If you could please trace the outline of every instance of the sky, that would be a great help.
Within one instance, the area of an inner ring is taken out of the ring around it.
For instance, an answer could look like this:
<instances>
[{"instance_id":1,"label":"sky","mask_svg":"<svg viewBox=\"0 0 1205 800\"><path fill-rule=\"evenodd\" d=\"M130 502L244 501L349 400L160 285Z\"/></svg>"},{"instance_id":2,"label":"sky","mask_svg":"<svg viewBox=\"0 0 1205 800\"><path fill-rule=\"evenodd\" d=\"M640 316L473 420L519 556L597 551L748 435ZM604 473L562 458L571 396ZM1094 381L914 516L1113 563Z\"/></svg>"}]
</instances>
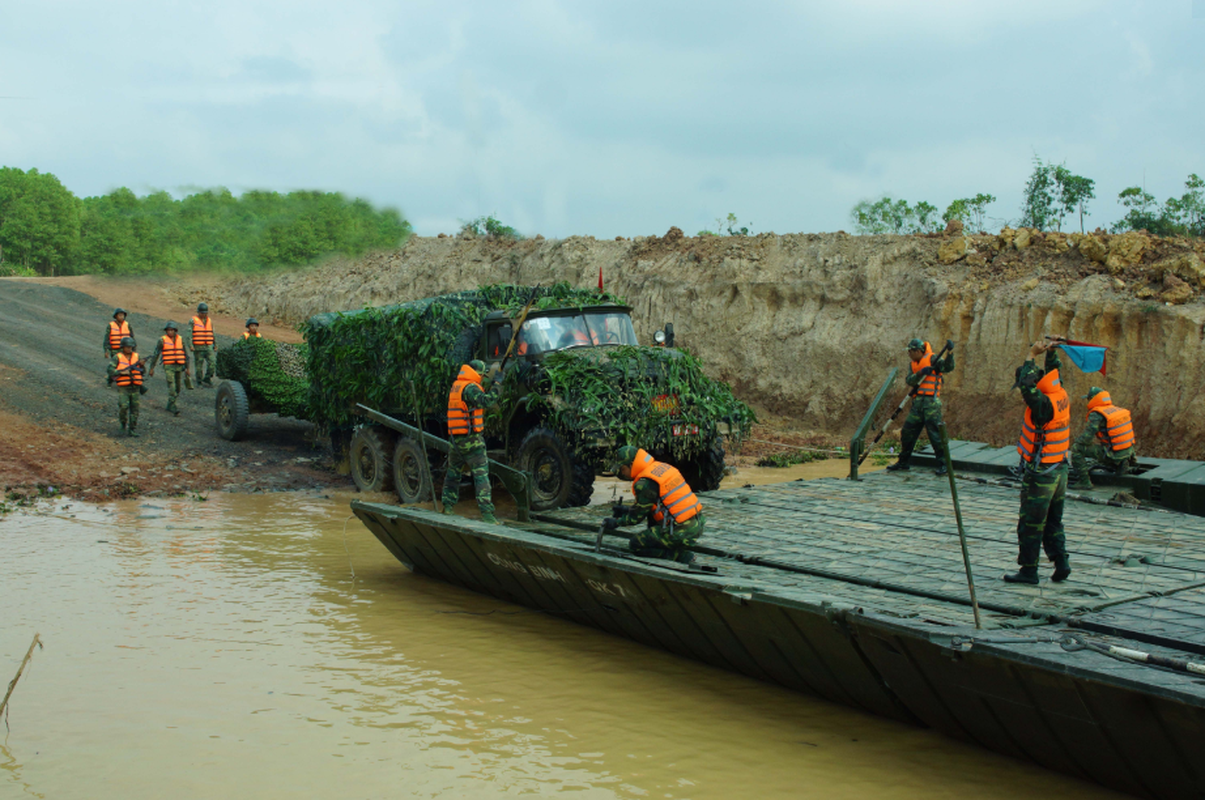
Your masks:
<instances>
[{"instance_id":1,"label":"sky","mask_svg":"<svg viewBox=\"0 0 1205 800\"><path fill-rule=\"evenodd\" d=\"M453 233L466 221L490 214L527 235L612 237L662 234L675 225L692 235L731 213L754 232L852 231L852 205L885 195L946 207L951 200L986 192L999 198L987 211L990 223L1016 222L1035 156L1097 181L1086 227L1107 226L1123 215L1116 194L1128 186L1143 186L1160 201L1181 194L1188 173L1205 174L1205 0L1049 0L774 2L527 1L273 0L25 2L0 3L0 165L52 173L81 198L125 186L140 194L163 189L180 196L206 188L337 191L401 210L419 234Z\"/></svg>"}]
</instances>

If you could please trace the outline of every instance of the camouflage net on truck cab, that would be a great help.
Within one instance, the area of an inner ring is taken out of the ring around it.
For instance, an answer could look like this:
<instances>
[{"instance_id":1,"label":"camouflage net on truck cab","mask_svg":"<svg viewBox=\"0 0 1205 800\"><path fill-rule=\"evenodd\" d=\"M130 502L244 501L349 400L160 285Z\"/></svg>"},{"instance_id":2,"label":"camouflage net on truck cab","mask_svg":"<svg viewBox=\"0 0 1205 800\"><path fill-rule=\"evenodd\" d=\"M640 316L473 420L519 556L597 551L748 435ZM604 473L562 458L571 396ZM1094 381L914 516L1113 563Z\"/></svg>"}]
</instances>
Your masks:
<instances>
[{"instance_id":1,"label":"camouflage net on truck cab","mask_svg":"<svg viewBox=\"0 0 1205 800\"><path fill-rule=\"evenodd\" d=\"M219 349L217 355L217 371L219 378L240 381L252 398L262 400L280 415L309 419L309 382L306 369L307 346L277 342L264 338L249 338L237 342L232 346Z\"/></svg>"},{"instance_id":2,"label":"camouflage net on truck cab","mask_svg":"<svg viewBox=\"0 0 1205 800\"><path fill-rule=\"evenodd\" d=\"M416 401L422 416L445 415L448 390L461 364L473 358L486 314L502 308L515 317L533 296L532 287L492 285L468 291L391 306L316 315L301 326L309 347L309 372L313 378L310 395L315 420L327 427L349 426L356 421L352 413L356 402L387 411L407 410L401 416L413 422ZM565 282L535 289L535 309L591 306L601 304L624 304L621 299L594 290L574 288Z\"/></svg>"}]
</instances>

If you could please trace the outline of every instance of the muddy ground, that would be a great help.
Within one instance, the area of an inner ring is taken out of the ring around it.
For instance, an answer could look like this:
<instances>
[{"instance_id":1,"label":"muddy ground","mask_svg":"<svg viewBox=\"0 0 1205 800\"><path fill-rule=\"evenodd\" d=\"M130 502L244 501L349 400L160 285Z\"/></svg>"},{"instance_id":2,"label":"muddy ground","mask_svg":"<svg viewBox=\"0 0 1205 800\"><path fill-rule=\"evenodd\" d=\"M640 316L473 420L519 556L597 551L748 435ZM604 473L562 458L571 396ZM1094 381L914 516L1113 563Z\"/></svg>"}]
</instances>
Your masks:
<instances>
[{"instance_id":1,"label":"muddy ground","mask_svg":"<svg viewBox=\"0 0 1205 800\"><path fill-rule=\"evenodd\" d=\"M149 392L141 397L140 438L126 437L117 424L116 391L106 384L106 359L102 352L102 335L116 305L126 309L142 355L150 355L167 319L185 329L197 301L206 299L207 279L165 280L152 283L83 276L57 279L0 279L0 483L10 503L41 494L60 494L93 501L132 496L191 495L199 498L214 490L251 492L352 485L310 423L271 415L253 415L251 436L241 442L228 442L217 435L214 425L214 389L200 388L182 393L178 418L165 410L167 391L162 368L148 382ZM791 419L768 417L730 463L744 468L768 453L792 452L774 443L823 448L833 445L828 437L796 429ZM244 328L244 319L213 314L219 347L231 344ZM265 319L260 331L274 340L301 341L298 332ZM835 460L828 472L843 474L844 466ZM181 305L180 296L189 296L188 306Z\"/></svg>"}]
</instances>

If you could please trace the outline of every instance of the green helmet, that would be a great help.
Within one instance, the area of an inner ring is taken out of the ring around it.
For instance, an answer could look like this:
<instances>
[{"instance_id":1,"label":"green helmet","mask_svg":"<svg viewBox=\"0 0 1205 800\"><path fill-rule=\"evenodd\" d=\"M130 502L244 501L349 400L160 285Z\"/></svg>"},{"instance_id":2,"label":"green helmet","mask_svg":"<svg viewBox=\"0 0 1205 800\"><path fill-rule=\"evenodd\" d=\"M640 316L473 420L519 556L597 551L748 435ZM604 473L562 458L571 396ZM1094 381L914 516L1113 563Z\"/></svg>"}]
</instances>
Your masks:
<instances>
[{"instance_id":1,"label":"green helmet","mask_svg":"<svg viewBox=\"0 0 1205 800\"><path fill-rule=\"evenodd\" d=\"M253 324L258 325L259 323L256 318L248 318L245 323L245 327L248 327Z\"/></svg>"},{"instance_id":2,"label":"green helmet","mask_svg":"<svg viewBox=\"0 0 1205 800\"><path fill-rule=\"evenodd\" d=\"M128 312L123 308L118 307L114 310L113 314L113 318L116 318L118 314L126 314L128 317Z\"/></svg>"},{"instance_id":3,"label":"green helmet","mask_svg":"<svg viewBox=\"0 0 1205 800\"><path fill-rule=\"evenodd\" d=\"M1086 400L1091 400L1099 394L1106 391L1102 388L1097 386L1092 386L1089 390L1087 394L1082 397Z\"/></svg>"},{"instance_id":4,"label":"green helmet","mask_svg":"<svg viewBox=\"0 0 1205 800\"><path fill-rule=\"evenodd\" d=\"M164 330L178 330L177 324L173 321L168 321L164 327Z\"/></svg>"},{"instance_id":5,"label":"green helmet","mask_svg":"<svg viewBox=\"0 0 1205 800\"><path fill-rule=\"evenodd\" d=\"M913 337L907 344L907 350L925 350L925 344L922 339Z\"/></svg>"},{"instance_id":6,"label":"green helmet","mask_svg":"<svg viewBox=\"0 0 1205 800\"><path fill-rule=\"evenodd\" d=\"M486 366L484 362L478 359L474 359L467 363L472 369L480 375L484 375L486 370Z\"/></svg>"},{"instance_id":7,"label":"green helmet","mask_svg":"<svg viewBox=\"0 0 1205 800\"><path fill-rule=\"evenodd\" d=\"M614 460L613 471L618 472L621 468L632 465L640 449L631 445L626 445L619 448L615 453Z\"/></svg>"},{"instance_id":8,"label":"green helmet","mask_svg":"<svg viewBox=\"0 0 1205 800\"><path fill-rule=\"evenodd\" d=\"M122 338L120 342L120 347L127 347L127 346L132 348L136 346L135 342L133 338L127 336Z\"/></svg>"},{"instance_id":9,"label":"green helmet","mask_svg":"<svg viewBox=\"0 0 1205 800\"><path fill-rule=\"evenodd\" d=\"M204 302L200 302L197 307L197 313L208 313L208 305Z\"/></svg>"}]
</instances>

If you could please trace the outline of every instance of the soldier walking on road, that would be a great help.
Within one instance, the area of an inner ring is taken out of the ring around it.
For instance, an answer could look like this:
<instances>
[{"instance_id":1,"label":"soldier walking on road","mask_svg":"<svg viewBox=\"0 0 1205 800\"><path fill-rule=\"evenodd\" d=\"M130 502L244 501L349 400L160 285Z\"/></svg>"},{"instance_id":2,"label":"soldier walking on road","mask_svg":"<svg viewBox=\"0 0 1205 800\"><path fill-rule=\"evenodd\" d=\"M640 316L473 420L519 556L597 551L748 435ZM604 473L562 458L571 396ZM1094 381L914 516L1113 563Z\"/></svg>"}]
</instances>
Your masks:
<instances>
[{"instance_id":1,"label":"soldier walking on road","mask_svg":"<svg viewBox=\"0 0 1205 800\"><path fill-rule=\"evenodd\" d=\"M202 302L197 305L197 315L192 318L191 325L191 344L195 365L197 386L213 387L212 380L215 374L216 341L214 336L212 320L209 316L207 303Z\"/></svg>"},{"instance_id":2,"label":"soldier walking on road","mask_svg":"<svg viewBox=\"0 0 1205 800\"><path fill-rule=\"evenodd\" d=\"M944 374L951 372L955 366L952 340L947 342L948 355L943 358L935 358L929 343L918 338L912 338L907 345L910 360L911 373L906 379L906 384L915 390L909 413L901 429L901 451L897 462L887 467L887 471L908 471L912 452L923 428L926 432L938 463L936 475L945 475L944 446L939 427L942 421L942 410L940 395Z\"/></svg>"},{"instance_id":3,"label":"soldier walking on road","mask_svg":"<svg viewBox=\"0 0 1205 800\"><path fill-rule=\"evenodd\" d=\"M148 377L153 377L155 365L162 362L166 374L168 389L167 410L177 416L180 413L176 402L182 388L182 379L191 379L190 358L184 339L178 335L178 326L173 322L169 322L164 327L165 335L159 339L154 355L150 358Z\"/></svg>"},{"instance_id":4,"label":"soldier walking on road","mask_svg":"<svg viewBox=\"0 0 1205 800\"><path fill-rule=\"evenodd\" d=\"M122 308L116 308L113 314L113 320L107 324L104 341L104 351L107 358L111 358L120 351L122 339L126 337L133 338L132 328L126 320L127 316L126 310Z\"/></svg>"},{"instance_id":5,"label":"soldier walking on road","mask_svg":"<svg viewBox=\"0 0 1205 800\"><path fill-rule=\"evenodd\" d=\"M612 510L613 515L602 524L610 529L641 522L647 522L646 528L632 537L629 546L636 555L674 560L683 563L693 561L693 553L687 549L697 541L703 532L704 522L701 503L678 470L670 464L656 461L644 450L628 444L616 452L617 476L622 480L631 480L635 500L633 506L615 505Z\"/></svg>"},{"instance_id":6,"label":"soldier walking on road","mask_svg":"<svg viewBox=\"0 0 1205 800\"><path fill-rule=\"evenodd\" d=\"M1062 521L1068 473L1067 459L1070 442L1070 398L1061 383L1059 372L1062 363L1054 349L1058 343L1038 341L1031 346L1029 359L1017 369L1014 388L1020 388L1026 407L1018 449L1024 463L1017 530L1020 569L1016 574L1005 574L1004 580L1012 583L1039 584L1038 567L1040 549L1044 548L1047 556L1056 565L1051 581L1061 582L1071 574ZM1033 359L1045 352L1045 369L1038 368Z\"/></svg>"},{"instance_id":7,"label":"soldier walking on road","mask_svg":"<svg viewBox=\"0 0 1205 800\"><path fill-rule=\"evenodd\" d=\"M145 390L143 383L143 372L144 366L135 350L135 340L128 336L121 339L119 351L112 356L108 368L109 382L117 384L119 421L122 429L132 437L138 437L137 426L139 414L140 396Z\"/></svg>"},{"instance_id":8,"label":"soldier walking on road","mask_svg":"<svg viewBox=\"0 0 1205 800\"><path fill-rule=\"evenodd\" d=\"M1093 386L1084 397L1088 402L1087 425L1072 445L1070 487L1076 489L1092 489L1090 468L1097 465L1108 468L1118 475L1125 475L1135 455L1135 440L1130 411L1114 405L1109 393L1102 388Z\"/></svg>"},{"instance_id":9,"label":"soldier walking on road","mask_svg":"<svg viewBox=\"0 0 1205 800\"><path fill-rule=\"evenodd\" d=\"M442 492L443 513L450 514L459 500L461 471L464 464L470 468L476 491L477 500L483 522L497 523L491 495L486 448L482 434L484 427L484 408L497 404L498 381L493 384L488 392L482 388L482 374L486 368L481 360L474 360L462 366L450 392L448 403L447 422L451 447Z\"/></svg>"}]
</instances>

